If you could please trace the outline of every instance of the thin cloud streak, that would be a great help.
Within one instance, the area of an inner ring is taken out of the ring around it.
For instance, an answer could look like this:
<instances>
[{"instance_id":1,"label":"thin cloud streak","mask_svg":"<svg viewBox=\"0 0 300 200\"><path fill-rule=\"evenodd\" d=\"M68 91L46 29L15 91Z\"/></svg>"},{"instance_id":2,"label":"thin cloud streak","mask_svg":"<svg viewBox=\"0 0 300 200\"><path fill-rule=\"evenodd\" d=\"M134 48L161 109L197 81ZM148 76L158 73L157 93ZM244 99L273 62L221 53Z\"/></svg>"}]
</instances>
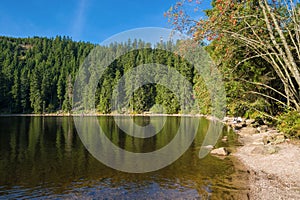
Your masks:
<instances>
[{"instance_id":1,"label":"thin cloud streak","mask_svg":"<svg viewBox=\"0 0 300 200\"><path fill-rule=\"evenodd\" d=\"M84 27L85 19L85 15L87 8L87 0L79 0L78 3L78 7L74 17L74 20L72 28L72 36L74 40L79 40L82 34Z\"/></svg>"}]
</instances>

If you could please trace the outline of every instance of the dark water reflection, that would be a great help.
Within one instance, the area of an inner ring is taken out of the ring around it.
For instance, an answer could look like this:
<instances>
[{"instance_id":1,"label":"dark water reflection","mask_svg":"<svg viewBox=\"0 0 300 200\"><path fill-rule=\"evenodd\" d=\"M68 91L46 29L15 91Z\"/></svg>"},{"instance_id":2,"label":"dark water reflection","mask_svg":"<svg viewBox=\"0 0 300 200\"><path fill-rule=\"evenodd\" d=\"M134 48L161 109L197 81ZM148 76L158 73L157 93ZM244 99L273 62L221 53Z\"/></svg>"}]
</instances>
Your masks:
<instances>
[{"instance_id":1,"label":"dark water reflection","mask_svg":"<svg viewBox=\"0 0 300 200\"><path fill-rule=\"evenodd\" d=\"M228 199L237 197L244 193L245 188L233 180L237 173L230 158L220 159L209 155L200 160L198 156L199 150L210 122L205 119L201 119L197 135L190 148L176 162L158 171L141 174L133 174L121 172L107 167L90 155L83 145L76 131L72 117L0 117L0 199L15 198L38 198L87 199L176 199ZM115 124L112 117L99 117L99 122L112 142L127 150L135 152L149 152L161 148L172 140L179 123L178 117L168 117L166 125L160 133L153 137L146 139L136 139L123 133ZM224 130L223 134L228 136L229 143L218 142L217 146L236 145L236 139L233 133ZM149 119L141 116L134 119L138 125L149 125Z\"/></svg>"}]
</instances>

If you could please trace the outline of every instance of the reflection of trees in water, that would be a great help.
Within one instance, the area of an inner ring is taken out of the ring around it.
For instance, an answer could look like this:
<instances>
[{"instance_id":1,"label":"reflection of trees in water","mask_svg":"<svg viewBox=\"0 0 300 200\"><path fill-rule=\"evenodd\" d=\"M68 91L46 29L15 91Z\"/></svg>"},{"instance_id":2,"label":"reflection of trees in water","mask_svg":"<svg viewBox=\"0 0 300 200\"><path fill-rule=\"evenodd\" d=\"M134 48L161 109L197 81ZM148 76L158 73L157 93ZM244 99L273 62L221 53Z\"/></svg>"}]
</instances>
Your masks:
<instances>
[{"instance_id":1,"label":"reflection of trees in water","mask_svg":"<svg viewBox=\"0 0 300 200\"><path fill-rule=\"evenodd\" d=\"M117 188L126 185L129 191L137 188L131 187L133 183L139 188L147 187L153 183L157 183L160 188L169 189L183 189L188 188L197 189L199 193L205 194L204 186L207 187L211 184L216 184L216 177L226 176L233 172L231 161L227 160L223 161L210 156L200 160L198 157L198 152L209 124L207 120L201 120L197 136L192 145L182 157L171 165L158 171L144 174L132 174L119 172L105 166L91 156L86 150L76 132L73 122L73 118L65 117L22 117L18 118L0 118L0 127L8 127L0 135L1 144L0 149L0 185L20 185L26 187L34 187L40 185L44 188L50 189L54 193L60 193L72 188L80 188L85 186L112 187ZM172 117L168 118L164 127L161 132L154 136L146 139L135 138L124 133L117 127L112 118L108 117L100 117L98 120L106 135L113 143L134 152L148 152L164 146L172 140L178 129L180 121L180 117ZM86 136L91 143L95 142L91 132L95 128L92 121L85 124ZM161 120L155 118L151 122L154 129L160 125ZM136 118L137 123L147 124L149 119ZM192 120L186 120L183 128L191 126ZM109 152L113 159L122 159L119 155ZM180 136L182 141L186 140L188 132ZM99 146L104 141L98 141Z\"/></svg>"}]
</instances>

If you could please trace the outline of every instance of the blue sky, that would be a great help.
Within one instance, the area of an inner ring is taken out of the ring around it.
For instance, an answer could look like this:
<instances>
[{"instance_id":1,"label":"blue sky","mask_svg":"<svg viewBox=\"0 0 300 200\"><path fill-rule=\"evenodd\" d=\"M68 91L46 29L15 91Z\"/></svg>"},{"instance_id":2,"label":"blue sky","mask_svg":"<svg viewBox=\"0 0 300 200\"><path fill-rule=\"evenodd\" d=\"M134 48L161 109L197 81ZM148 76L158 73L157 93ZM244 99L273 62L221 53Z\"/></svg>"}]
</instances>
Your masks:
<instances>
[{"instance_id":1,"label":"blue sky","mask_svg":"<svg viewBox=\"0 0 300 200\"><path fill-rule=\"evenodd\" d=\"M172 5L176 3L176 0L86 0L33 0L29 1L19 0L14 0L10 1L2 1L0 5L0 35L18 37L39 36L54 37L57 35L64 35L69 36L76 41L80 40L95 43L99 43L111 36L120 32L135 28L148 27L156 27L171 28L163 14ZM206 7L210 1L204 1L203 7Z\"/></svg>"}]
</instances>

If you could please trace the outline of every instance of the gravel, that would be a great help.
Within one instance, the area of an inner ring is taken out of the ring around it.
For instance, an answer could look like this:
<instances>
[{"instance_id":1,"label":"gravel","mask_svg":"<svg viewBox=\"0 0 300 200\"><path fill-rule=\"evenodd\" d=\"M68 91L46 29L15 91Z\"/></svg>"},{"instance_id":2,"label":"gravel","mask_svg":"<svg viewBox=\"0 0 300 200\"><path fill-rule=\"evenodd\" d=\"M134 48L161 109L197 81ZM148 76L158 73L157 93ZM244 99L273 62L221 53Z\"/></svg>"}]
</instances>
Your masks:
<instances>
[{"instance_id":1,"label":"gravel","mask_svg":"<svg viewBox=\"0 0 300 200\"><path fill-rule=\"evenodd\" d=\"M249 171L250 175L249 180L250 188L249 199L262 199L266 200L287 199L300 199L300 146L297 144L293 144L286 142L274 145L274 144L263 145L263 137L269 134L274 134L274 130L264 133L255 133L246 128L240 130L238 133L243 144L243 146L237 149L237 152L233 154L244 164ZM272 149L276 149L276 151L264 151L264 149ZM258 152L257 149L263 149Z\"/></svg>"}]
</instances>

